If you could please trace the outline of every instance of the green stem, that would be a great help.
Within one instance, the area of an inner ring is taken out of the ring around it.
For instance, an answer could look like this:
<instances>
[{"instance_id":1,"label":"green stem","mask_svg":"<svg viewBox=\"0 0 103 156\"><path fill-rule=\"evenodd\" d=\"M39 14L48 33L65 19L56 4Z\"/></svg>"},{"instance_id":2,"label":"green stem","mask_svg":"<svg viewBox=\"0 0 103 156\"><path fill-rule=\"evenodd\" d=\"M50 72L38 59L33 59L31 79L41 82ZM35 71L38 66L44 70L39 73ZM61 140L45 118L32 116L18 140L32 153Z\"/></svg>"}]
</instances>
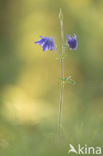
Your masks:
<instances>
[{"instance_id":1,"label":"green stem","mask_svg":"<svg viewBox=\"0 0 103 156\"><path fill-rule=\"evenodd\" d=\"M61 68L61 79L65 78L64 77L64 73L63 62L63 57L65 52L64 43L64 37L63 24L63 17L61 9L60 8L59 18L60 18L61 32L62 48L62 56L60 60ZM59 110L59 124L58 122L59 126L59 136L61 134L61 130L62 118L62 112L63 98L63 90L64 84L62 80L61 82L61 86L60 97Z\"/></svg>"}]
</instances>

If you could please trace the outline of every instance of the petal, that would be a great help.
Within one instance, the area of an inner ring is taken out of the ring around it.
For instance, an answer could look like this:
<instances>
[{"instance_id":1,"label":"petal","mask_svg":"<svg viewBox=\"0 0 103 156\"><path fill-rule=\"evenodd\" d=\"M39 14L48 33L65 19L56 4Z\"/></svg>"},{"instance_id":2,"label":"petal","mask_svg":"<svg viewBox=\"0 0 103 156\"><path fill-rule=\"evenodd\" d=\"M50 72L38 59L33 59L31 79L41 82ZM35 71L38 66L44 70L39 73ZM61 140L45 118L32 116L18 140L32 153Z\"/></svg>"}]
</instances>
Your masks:
<instances>
[{"instance_id":1,"label":"petal","mask_svg":"<svg viewBox=\"0 0 103 156\"><path fill-rule=\"evenodd\" d=\"M46 41L43 46L43 51L45 51L49 50L47 41Z\"/></svg>"},{"instance_id":2,"label":"petal","mask_svg":"<svg viewBox=\"0 0 103 156\"><path fill-rule=\"evenodd\" d=\"M68 36L68 33L66 36L67 41L71 40L71 35Z\"/></svg>"},{"instance_id":3,"label":"petal","mask_svg":"<svg viewBox=\"0 0 103 156\"><path fill-rule=\"evenodd\" d=\"M77 37L75 33L72 38L72 39L76 39Z\"/></svg>"},{"instance_id":4,"label":"petal","mask_svg":"<svg viewBox=\"0 0 103 156\"><path fill-rule=\"evenodd\" d=\"M47 39L43 38L33 43L40 44L38 45L43 46L46 40Z\"/></svg>"},{"instance_id":5,"label":"petal","mask_svg":"<svg viewBox=\"0 0 103 156\"><path fill-rule=\"evenodd\" d=\"M73 50L77 48L77 41L75 40L73 40L69 42L69 47Z\"/></svg>"},{"instance_id":6,"label":"petal","mask_svg":"<svg viewBox=\"0 0 103 156\"><path fill-rule=\"evenodd\" d=\"M51 40L51 47L53 51L55 51L55 47L53 39L54 39L54 36Z\"/></svg>"}]
</instances>

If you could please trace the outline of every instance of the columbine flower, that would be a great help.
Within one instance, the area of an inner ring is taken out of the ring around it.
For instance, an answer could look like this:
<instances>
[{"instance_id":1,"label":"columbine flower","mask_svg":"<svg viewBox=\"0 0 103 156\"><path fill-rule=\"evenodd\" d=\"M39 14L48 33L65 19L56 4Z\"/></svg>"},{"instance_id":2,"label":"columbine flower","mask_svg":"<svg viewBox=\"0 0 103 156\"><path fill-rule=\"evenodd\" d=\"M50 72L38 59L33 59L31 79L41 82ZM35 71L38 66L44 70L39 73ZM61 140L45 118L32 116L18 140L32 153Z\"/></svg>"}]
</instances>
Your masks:
<instances>
[{"instance_id":1,"label":"columbine flower","mask_svg":"<svg viewBox=\"0 0 103 156\"><path fill-rule=\"evenodd\" d=\"M52 40L55 38L48 37L44 37L40 36L41 39L33 43L39 44L43 49L43 51L47 51L50 50L53 51L51 50L55 51L54 41Z\"/></svg>"},{"instance_id":2,"label":"columbine flower","mask_svg":"<svg viewBox=\"0 0 103 156\"><path fill-rule=\"evenodd\" d=\"M77 41L75 33L71 38L71 35L67 36L69 35L66 35L67 43L67 44L71 50L76 50L77 46Z\"/></svg>"}]
</instances>

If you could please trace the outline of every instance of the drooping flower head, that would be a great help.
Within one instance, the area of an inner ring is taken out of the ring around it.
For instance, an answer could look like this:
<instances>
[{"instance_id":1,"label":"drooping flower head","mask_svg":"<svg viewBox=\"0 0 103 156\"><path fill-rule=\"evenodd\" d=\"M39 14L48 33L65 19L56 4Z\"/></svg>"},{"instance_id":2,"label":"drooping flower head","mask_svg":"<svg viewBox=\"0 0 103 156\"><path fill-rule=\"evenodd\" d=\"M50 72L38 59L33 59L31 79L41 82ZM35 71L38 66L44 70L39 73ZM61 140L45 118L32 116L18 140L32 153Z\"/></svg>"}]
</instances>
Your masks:
<instances>
[{"instance_id":1,"label":"drooping flower head","mask_svg":"<svg viewBox=\"0 0 103 156\"><path fill-rule=\"evenodd\" d=\"M41 39L33 43L39 44L43 49L43 51L47 51L50 50L53 51L51 50L55 51L54 41L52 40L55 38L49 37L44 37L40 36Z\"/></svg>"},{"instance_id":2,"label":"drooping flower head","mask_svg":"<svg viewBox=\"0 0 103 156\"><path fill-rule=\"evenodd\" d=\"M68 47L72 50L76 50L77 48L77 44L78 46L77 41L75 33L71 38L71 35L68 36L68 34L66 35L67 43Z\"/></svg>"}]
</instances>

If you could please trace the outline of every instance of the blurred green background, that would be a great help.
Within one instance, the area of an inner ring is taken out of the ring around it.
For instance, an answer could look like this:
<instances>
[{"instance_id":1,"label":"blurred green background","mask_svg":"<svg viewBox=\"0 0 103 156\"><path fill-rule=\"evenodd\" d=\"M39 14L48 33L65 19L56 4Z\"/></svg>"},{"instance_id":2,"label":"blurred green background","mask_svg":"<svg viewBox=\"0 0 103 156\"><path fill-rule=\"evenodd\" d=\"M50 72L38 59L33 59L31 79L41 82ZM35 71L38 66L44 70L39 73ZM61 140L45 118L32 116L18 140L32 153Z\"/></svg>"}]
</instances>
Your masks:
<instances>
[{"instance_id":1,"label":"blurred green background","mask_svg":"<svg viewBox=\"0 0 103 156\"><path fill-rule=\"evenodd\" d=\"M81 145L88 144L86 145L102 146L103 140L103 19L103 0L24 0L0 0L0 156L54 156L67 156L70 143L76 146L80 143ZM64 65L65 75L70 74L74 80L78 83L74 86L67 84L64 89L63 118L62 120L63 124L63 137L59 145L57 135L58 129L58 110L59 106L60 84L58 77L60 77L60 64L56 53L52 52L42 52L42 48L38 45L35 45L33 42L38 40L40 35L45 36L55 36L55 43L58 47L58 50L61 51L60 25L58 17L60 7L62 8L64 19L64 29L65 33L77 34L78 43L78 47L77 51L72 51L66 50L66 56Z\"/></svg>"}]
</instances>

